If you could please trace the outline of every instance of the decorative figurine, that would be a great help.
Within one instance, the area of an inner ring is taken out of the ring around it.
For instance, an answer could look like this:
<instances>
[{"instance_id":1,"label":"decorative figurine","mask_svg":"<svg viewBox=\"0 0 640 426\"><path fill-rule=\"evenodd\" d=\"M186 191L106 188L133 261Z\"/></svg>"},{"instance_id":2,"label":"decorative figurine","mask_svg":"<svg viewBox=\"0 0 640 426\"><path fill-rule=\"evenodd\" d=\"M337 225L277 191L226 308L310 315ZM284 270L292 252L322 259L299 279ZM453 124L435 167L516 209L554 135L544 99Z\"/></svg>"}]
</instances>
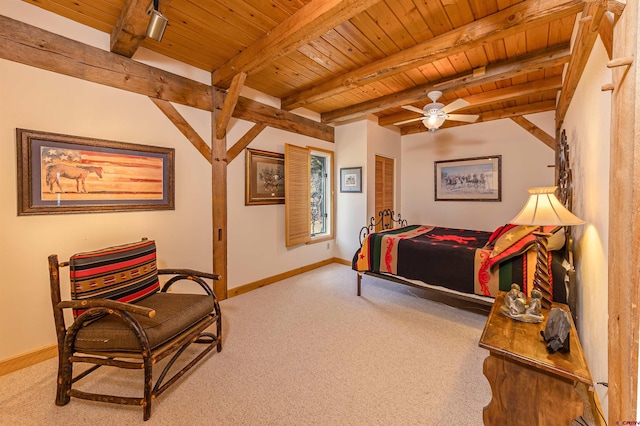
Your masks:
<instances>
[{"instance_id":1,"label":"decorative figurine","mask_svg":"<svg viewBox=\"0 0 640 426\"><path fill-rule=\"evenodd\" d=\"M504 304L500 309L501 313L506 316L519 321L531 323L539 323L545 319L541 313L541 293L537 290L533 290L529 305L526 304L526 296L521 292L518 284L513 283L511 286L511 290L505 295Z\"/></svg>"},{"instance_id":2,"label":"decorative figurine","mask_svg":"<svg viewBox=\"0 0 640 426\"><path fill-rule=\"evenodd\" d=\"M564 353L570 352L570 330L571 326L566 312L558 308L552 308L549 314L549 316L545 330L540 332L542 336L547 344L547 349L549 353L553 353L557 351Z\"/></svg>"},{"instance_id":3,"label":"decorative figurine","mask_svg":"<svg viewBox=\"0 0 640 426\"><path fill-rule=\"evenodd\" d=\"M512 304L518 299L524 299L526 300L524 295L520 290L520 288L518 284L514 283L512 283L510 291L506 294L504 299L504 303L507 308L511 308Z\"/></svg>"}]
</instances>

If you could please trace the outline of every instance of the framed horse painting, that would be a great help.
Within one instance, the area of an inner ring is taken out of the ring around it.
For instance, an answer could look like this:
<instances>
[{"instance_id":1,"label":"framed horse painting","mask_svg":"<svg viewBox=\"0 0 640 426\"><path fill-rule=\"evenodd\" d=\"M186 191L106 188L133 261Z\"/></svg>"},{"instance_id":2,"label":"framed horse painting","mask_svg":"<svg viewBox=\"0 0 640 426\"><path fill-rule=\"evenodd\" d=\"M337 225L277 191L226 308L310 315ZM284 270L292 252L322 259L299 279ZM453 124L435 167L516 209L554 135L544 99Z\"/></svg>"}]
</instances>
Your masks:
<instances>
[{"instance_id":1,"label":"framed horse painting","mask_svg":"<svg viewBox=\"0 0 640 426\"><path fill-rule=\"evenodd\" d=\"M18 215L24 215L141 210L175 209L174 168L175 151L171 148L156 147L21 129L16 129L18 164Z\"/></svg>"}]
</instances>

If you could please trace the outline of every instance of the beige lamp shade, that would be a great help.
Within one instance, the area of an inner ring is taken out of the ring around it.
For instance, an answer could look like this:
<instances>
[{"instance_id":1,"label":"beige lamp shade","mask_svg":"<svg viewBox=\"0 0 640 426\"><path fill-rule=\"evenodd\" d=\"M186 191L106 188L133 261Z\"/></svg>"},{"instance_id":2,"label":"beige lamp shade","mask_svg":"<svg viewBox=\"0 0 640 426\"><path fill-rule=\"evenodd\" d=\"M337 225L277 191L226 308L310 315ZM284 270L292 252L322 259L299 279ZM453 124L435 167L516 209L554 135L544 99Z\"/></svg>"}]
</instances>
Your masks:
<instances>
[{"instance_id":1,"label":"beige lamp shade","mask_svg":"<svg viewBox=\"0 0 640 426\"><path fill-rule=\"evenodd\" d=\"M583 224L586 222L573 214L565 208L555 195L555 191L557 187L540 187L528 189L529 197L524 207L509 223L519 225L556 226L566 226Z\"/></svg>"}]
</instances>

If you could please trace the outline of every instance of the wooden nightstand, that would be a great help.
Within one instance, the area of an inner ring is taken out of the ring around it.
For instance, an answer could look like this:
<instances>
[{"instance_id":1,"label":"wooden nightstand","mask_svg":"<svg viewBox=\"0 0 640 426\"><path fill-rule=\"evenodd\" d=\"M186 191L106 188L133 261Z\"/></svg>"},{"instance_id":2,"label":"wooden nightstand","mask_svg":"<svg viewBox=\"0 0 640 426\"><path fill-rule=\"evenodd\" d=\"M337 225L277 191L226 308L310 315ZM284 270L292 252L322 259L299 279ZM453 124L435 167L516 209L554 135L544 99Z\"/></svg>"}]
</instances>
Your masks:
<instances>
[{"instance_id":1,"label":"wooden nightstand","mask_svg":"<svg viewBox=\"0 0 640 426\"><path fill-rule=\"evenodd\" d=\"M495 300L478 345L490 352L484 362L483 371L492 388L492 400L483 410L484 425L539 425L571 425L573 420L582 416L585 422L590 425L604 425L605 423L598 411L602 412L574 325L570 315L571 328L570 335L570 353L559 353L549 354L540 333L544 329L549 310L542 310L546 320L538 325L516 321L501 314L499 310L502 305L505 293L501 293ZM557 307L569 312L567 305L555 303L551 307Z\"/></svg>"}]
</instances>

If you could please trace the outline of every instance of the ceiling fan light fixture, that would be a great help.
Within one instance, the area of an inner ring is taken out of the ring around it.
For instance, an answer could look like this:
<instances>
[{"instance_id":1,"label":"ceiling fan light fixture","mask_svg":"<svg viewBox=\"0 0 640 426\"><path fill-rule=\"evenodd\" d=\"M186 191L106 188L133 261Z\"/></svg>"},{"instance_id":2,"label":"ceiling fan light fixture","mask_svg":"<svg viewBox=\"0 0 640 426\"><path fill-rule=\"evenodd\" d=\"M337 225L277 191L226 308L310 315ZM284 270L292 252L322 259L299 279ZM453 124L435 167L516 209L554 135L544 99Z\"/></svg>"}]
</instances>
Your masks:
<instances>
[{"instance_id":1,"label":"ceiling fan light fixture","mask_svg":"<svg viewBox=\"0 0 640 426\"><path fill-rule=\"evenodd\" d=\"M147 37L148 37L159 42L161 41L168 23L168 19L158 11L158 0L154 0L151 5L148 12L151 16L147 29L146 33Z\"/></svg>"},{"instance_id":2,"label":"ceiling fan light fixture","mask_svg":"<svg viewBox=\"0 0 640 426\"><path fill-rule=\"evenodd\" d=\"M429 131L435 132L444 122L446 118L442 116L438 115L430 115L429 117L422 120L422 122Z\"/></svg>"}]
</instances>

